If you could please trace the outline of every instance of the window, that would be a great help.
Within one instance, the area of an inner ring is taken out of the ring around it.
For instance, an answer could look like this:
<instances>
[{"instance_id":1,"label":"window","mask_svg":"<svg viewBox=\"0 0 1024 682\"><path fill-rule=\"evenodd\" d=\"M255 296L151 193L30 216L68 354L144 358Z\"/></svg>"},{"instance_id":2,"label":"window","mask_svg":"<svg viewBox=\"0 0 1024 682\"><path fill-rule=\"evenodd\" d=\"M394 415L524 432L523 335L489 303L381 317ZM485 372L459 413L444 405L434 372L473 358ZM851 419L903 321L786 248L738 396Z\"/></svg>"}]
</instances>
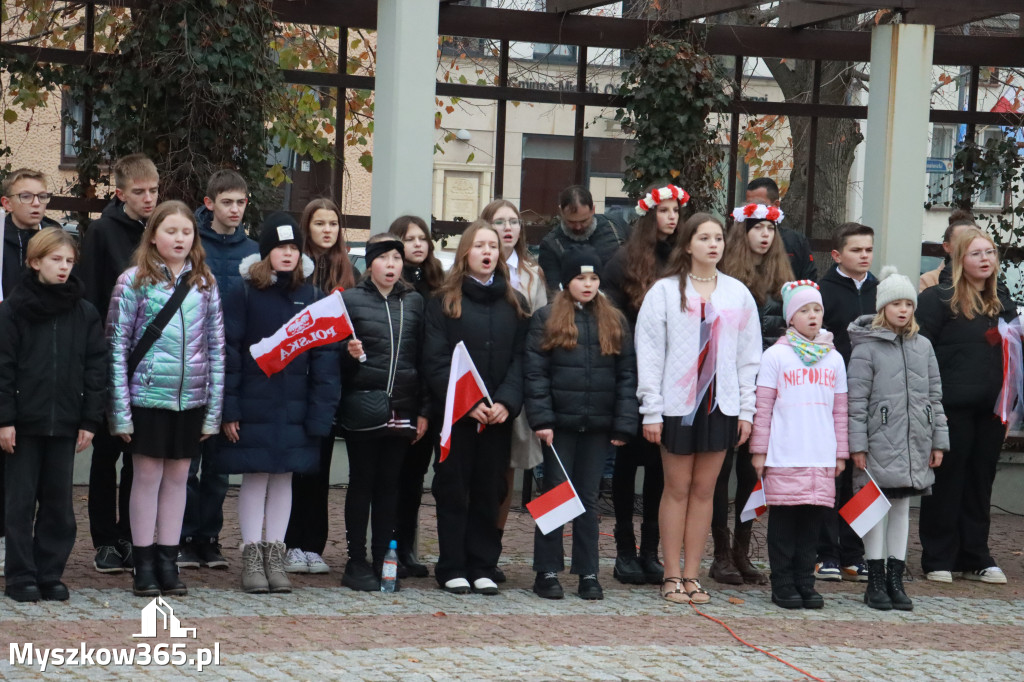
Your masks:
<instances>
[{"instance_id":1,"label":"window","mask_svg":"<svg viewBox=\"0 0 1024 682\"><path fill-rule=\"evenodd\" d=\"M955 179L952 170L952 161L959 147L957 140L966 133L966 126L936 125L933 128L930 155L928 161L928 201L938 205L946 204L952 200L951 184ZM974 203L980 207L997 207L1002 205L1003 199L1000 189L1000 181L996 179L981 190L974 198ZM976 139L978 144L982 149L990 140L1000 140L1005 134L1000 127L981 127L976 130Z\"/></svg>"},{"instance_id":2,"label":"window","mask_svg":"<svg viewBox=\"0 0 1024 682\"><path fill-rule=\"evenodd\" d=\"M61 146L60 165L75 165L77 158L77 153L75 146L79 141L78 135L84 120L84 107L82 103L74 99L69 90L64 90L61 103L62 109ZM103 131L94 119L92 129L92 142L94 146L101 145L103 137Z\"/></svg>"}]
</instances>

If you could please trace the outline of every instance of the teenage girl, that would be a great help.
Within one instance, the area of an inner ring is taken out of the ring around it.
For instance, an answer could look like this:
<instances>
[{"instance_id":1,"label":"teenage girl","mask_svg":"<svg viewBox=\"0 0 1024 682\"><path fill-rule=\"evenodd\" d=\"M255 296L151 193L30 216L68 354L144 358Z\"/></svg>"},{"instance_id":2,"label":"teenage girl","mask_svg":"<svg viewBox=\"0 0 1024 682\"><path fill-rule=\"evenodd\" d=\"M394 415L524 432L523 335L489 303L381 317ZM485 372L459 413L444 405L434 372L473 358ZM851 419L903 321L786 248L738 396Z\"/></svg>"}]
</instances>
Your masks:
<instances>
[{"instance_id":1,"label":"teenage girl","mask_svg":"<svg viewBox=\"0 0 1024 682\"><path fill-rule=\"evenodd\" d=\"M455 262L438 295L427 304L423 367L437 418L442 420L454 348L462 340L493 401L480 401L466 417L453 425L447 459L434 463L433 491L437 506L439 557L435 571L437 583L450 593L465 594L471 590L484 594L497 594L498 588L492 577L503 545L497 523L500 505L506 494L506 472L509 467L513 420L521 410L523 389L522 360L528 314L525 301L508 283L508 269L500 254L500 236L489 224L477 220L463 232L456 254Z\"/></svg>"},{"instance_id":2,"label":"teenage girl","mask_svg":"<svg viewBox=\"0 0 1024 682\"><path fill-rule=\"evenodd\" d=\"M763 350L773 345L786 329L779 292L785 283L795 278L778 228L784 216L777 207L754 204L735 209L732 215L734 222L729 232L726 253L720 269L744 283L757 303L761 329ZM767 584L767 578L750 562L750 549L753 521L741 522L740 515L756 482L748 443L728 451L716 487L711 530L714 544L714 559L709 570L709 577L722 584ZM736 474L734 536L730 549L728 521L729 481L735 460Z\"/></svg>"},{"instance_id":3,"label":"teenage girl","mask_svg":"<svg viewBox=\"0 0 1024 682\"><path fill-rule=\"evenodd\" d=\"M540 310L548 301L544 276L527 246L525 232L520 213L513 203L503 199L490 202L483 210L480 218L493 226L501 237L501 252L509 271L510 282L514 289L524 296L530 311ZM515 470L530 470L543 462L540 442L531 429L524 411L513 421L513 433L511 466L506 475L507 492L500 509L498 523L499 529L503 534L510 509L514 486ZM499 566L493 577L497 583L505 582L505 575Z\"/></svg>"},{"instance_id":4,"label":"teenage girl","mask_svg":"<svg viewBox=\"0 0 1024 682\"><path fill-rule=\"evenodd\" d=\"M664 599L677 603L705 603L711 599L699 582L699 566L711 520L713 491L727 449L748 439L754 411L754 383L760 358L761 340L756 304L744 284L716 270L725 248L723 224L709 214L699 213L690 217L680 231L668 270L671 275L654 283L644 299L637 319L638 393L646 440L661 444L665 484L660 511L660 527L665 564L665 576L661 592ZM685 561L680 574L680 558L685 545Z\"/></svg>"},{"instance_id":5,"label":"teenage girl","mask_svg":"<svg viewBox=\"0 0 1024 682\"><path fill-rule=\"evenodd\" d=\"M929 494L935 479L934 468L941 464L943 452L950 446L942 400L942 389L937 360L930 342L920 334L914 315L918 294L910 280L887 265L880 274L876 297L878 314L861 316L849 326L852 351L848 372L849 396L849 442L854 469L854 491L861 489L868 481L866 470L892 504L887 515L863 537L869 576L864 602L873 609L912 610L913 605L904 590L902 581L908 544L910 497Z\"/></svg>"},{"instance_id":6,"label":"teenage girl","mask_svg":"<svg viewBox=\"0 0 1024 682\"><path fill-rule=\"evenodd\" d=\"M556 449L545 448L544 489L549 490L569 479L587 510L573 521L572 563L570 572L579 576L578 596L587 600L603 599L603 592L598 579L598 516L596 507L608 444L621 447L636 431L638 420L636 397L636 358L625 317L600 292L601 259L593 247L585 246L566 251L561 262L561 289L552 303L533 314L526 349L526 412L539 440ZM562 526L543 534L536 528L534 546L535 593L544 598L557 599L564 597L557 573L565 569Z\"/></svg>"},{"instance_id":7,"label":"teenage girl","mask_svg":"<svg viewBox=\"0 0 1024 682\"><path fill-rule=\"evenodd\" d=\"M429 573L428 567L418 560L416 550L419 511L423 494L423 487L425 474L437 445L441 424L438 419L429 420L427 434L409 445L401 467L395 531L399 564L399 578L412 577L426 577ZM403 278L410 283L423 298L426 303L441 286L444 279L444 269L434 253L434 246L427 223L417 216L407 215L395 219L388 232L402 240L404 261Z\"/></svg>"},{"instance_id":8,"label":"teenage girl","mask_svg":"<svg viewBox=\"0 0 1024 682\"><path fill-rule=\"evenodd\" d=\"M285 572L322 574L329 572L330 568L323 558L328 535L328 499L330 472L335 439L334 430L320 442L319 464L315 472L307 473L294 473L292 479L292 503L285 543L288 549L285 561ZM318 198L309 202L303 212L300 221L304 252L314 262L314 270L308 281L325 293L329 293L339 286L345 289L351 288L360 274L351 263L337 205L329 199Z\"/></svg>"},{"instance_id":9,"label":"teenage girl","mask_svg":"<svg viewBox=\"0 0 1024 682\"><path fill-rule=\"evenodd\" d=\"M664 482L659 444L648 442L639 431L623 446L616 449L612 493L616 521L614 532L617 555L612 575L619 581L626 584L661 584L665 572L659 560L659 531L658 516ZM649 289L657 280L666 275L670 255L675 244L682 211L690 199L682 188L669 184L650 188L643 201L635 209L639 216L623 248L618 250L604 269L601 288L625 315L631 330L635 328L638 312ZM639 553L633 524L636 478L639 467L643 467L642 510Z\"/></svg>"},{"instance_id":10,"label":"teenage girl","mask_svg":"<svg viewBox=\"0 0 1024 682\"><path fill-rule=\"evenodd\" d=\"M305 281L313 272L313 262L301 253L302 237L297 224L289 214L275 211L265 218L260 231L259 253L244 258L239 268L245 284L226 305L227 369L223 431L227 441L218 455L218 469L223 473L244 475L238 497L238 513L243 545L242 589L249 593L290 592L291 586L284 569L286 548L284 540L290 517L293 472L312 473L318 470L320 441L330 434L341 387L336 344L315 347L295 357L280 371L268 377L252 357L250 346L272 335L300 311L324 296L321 290Z\"/></svg>"},{"instance_id":11,"label":"teenage girl","mask_svg":"<svg viewBox=\"0 0 1024 682\"><path fill-rule=\"evenodd\" d=\"M113 291L107 321L107 337L110 348L111 380L110 431L131 445L134 474L129 513L133 542L134 574L133 591L137 596L184 595L188 590L178 577L177 556L186 498L186 483L191 459L200 453L199 442L217 433L220 429L224 382L224 331L219 292L205 259L192 211L182 202L170 201L160 204L150 216L131 267L119 277ZM187 294L161 334L144 355L132 375L127 362L149 326L172 297L176 287L187 287Z\"/></svg>"},{"instance_id":12,"label":"teenage girl","mask_svg":"<svg viewBox=\"0 0 1024 682\"><path fill-rule=\"evenodd\" d=\"M424 302L421 296L402 279L404 245L393 234L378 234L369 239L366 249L367 273L356 287L342 294L355 332L341 356L343 395L337 418L348 447L350 479L345 504L345 524L349 558L341 584L361 592L379 590L384 556L394 535L401 466L411 441L422 439L427 431L427 399L419 378L420 352L422 347ZM367 397L387 395L387 409L382 421L376 422L359 414L365 407ZM367 523L372 527L371 562L366 561ZM352 416L359 416L359 424L351 429L348 422Z\"/></svg>"},{"instance_id":13,"label":"teenage girl","mask_svg":"<svg viewBox=\"0 0 1024 682\"><path fill-rule=\"evenodd\" d=\"M766 501L770 509L767 534L772 602L783 608L822 608L825 600L814 589L814 571L818 531L824 511L833 507L835 496L835 480L844 469L848 456L846 374L843 358L836 350L830 332L822 330L823 310L818 284L808 280L787 283L782 289L783 311L788 326L786 334L764 353L757 381L757 410L751 442L752 463L759 478L763 476Z\"/></svg>"},{"instance_id":14,"label":"teenage girl","mask_svg":"<svg viewBox=\"0 0 1024 682\"><path fill-rule=\"evenodd\" d=\"M71 273L77 253L74 237L58 227L45 227L31 239L26 254L28 269L0 308L0 466L5 466L7 559L5 593L16 601L68 600L68 589L60 580L75 540L76 527L72 497L74 454L88 447L102 420L107 372L107 352L101 320L92 304L85 301L82 281Z\"/></svg>"}]
</instances>

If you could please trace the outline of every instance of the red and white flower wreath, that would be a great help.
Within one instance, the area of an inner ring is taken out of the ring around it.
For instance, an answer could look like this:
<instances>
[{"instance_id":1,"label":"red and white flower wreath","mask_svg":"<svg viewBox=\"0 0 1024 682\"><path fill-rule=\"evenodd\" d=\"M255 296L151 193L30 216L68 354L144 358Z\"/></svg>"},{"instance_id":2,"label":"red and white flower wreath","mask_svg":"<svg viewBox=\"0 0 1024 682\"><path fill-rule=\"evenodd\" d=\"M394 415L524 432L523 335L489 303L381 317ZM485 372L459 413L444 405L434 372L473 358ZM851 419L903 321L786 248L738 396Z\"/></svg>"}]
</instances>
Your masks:
<instances>
[{"instance_id":1,"label":"red and white flower wreath","mask_svg":"<svg viewBox=\"0 0 1024 682\"><path fill-rule=\"evenodd\" d=\"M778 225L784 218L784 214L778 207L761 204L749 204L745 206L735 208L731 215L735 221L745 221L751 219L755 219L765 221L770 221Z\"/></svg>"},{"instance_id":2,"label":"red and white flower wreath","mask_svg":"<svg viewBox=\"0 0 1024 682\"><path fill-rule=\"evenodd\" d=\"M647 212L662 202L668 199L674 199L678 201L681 208L689 202L690 196L686 191L679 187L671 184L664 187L654 190L639 201L635 209L636 213L641 216L646 215Z\"/></svg>"}]
</instances>

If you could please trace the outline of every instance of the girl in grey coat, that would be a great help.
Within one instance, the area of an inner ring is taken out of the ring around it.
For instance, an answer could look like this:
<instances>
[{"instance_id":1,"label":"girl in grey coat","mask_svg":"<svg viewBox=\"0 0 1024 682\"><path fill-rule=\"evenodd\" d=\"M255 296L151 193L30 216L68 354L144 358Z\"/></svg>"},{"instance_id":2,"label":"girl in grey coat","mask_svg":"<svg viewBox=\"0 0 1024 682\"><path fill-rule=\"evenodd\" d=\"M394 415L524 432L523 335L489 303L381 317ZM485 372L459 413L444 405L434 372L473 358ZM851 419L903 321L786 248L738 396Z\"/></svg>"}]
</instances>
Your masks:
<instances>
[{"instance_id":1,"label":"girl in grey coat","mask_svg":"<svg viewBox=\"0 0 1024 682\"><path fill-rule=\"evenodd\" d=\"M883 268L877 291L877 314L861 316L848 327L853 350L848 370L849 404L849 447L854 466L854 490L859 490L869 482L868 472L892 505L887 515L863 537L869 573L865 601L871 608L912 610L912 603L902 588L909 529L909 504L911 496L928 494L935 479L933 469L941 464L943 452L949 445L938 364L930 341L919 334L914 314L918 293L908 278L889 266Z\"/></svg>"}]
</instances>

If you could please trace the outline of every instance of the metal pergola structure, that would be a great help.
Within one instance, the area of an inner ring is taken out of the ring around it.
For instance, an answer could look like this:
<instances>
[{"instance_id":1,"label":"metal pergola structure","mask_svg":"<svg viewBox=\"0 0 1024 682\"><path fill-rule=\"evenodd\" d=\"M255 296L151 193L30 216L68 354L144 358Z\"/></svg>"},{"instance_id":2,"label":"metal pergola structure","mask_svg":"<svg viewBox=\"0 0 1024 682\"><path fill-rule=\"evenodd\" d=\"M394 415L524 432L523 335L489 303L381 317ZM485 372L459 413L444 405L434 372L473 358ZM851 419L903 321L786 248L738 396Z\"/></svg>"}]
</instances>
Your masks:
<instances>
[{"instance_id":1,"label":"metal pergola structure","mask_svg":"<svg viewBox=\"0 0 1024 682\"><path fill-rule=\"evenodd\" d=\"M870 33L863 31L841 31L812 28L817 23L880 8L863 0L782 0L780 26L756 27L687 22L764 3L753 0L661 0L671 20L648 20L575 14L579 10L613 3L590 0L548 0L548 13L460 5L448 0L439 0L439 34L497 41L498 81L494 86L436 82L437 96L495 101L498 106L494 156L494 197L504 193L506 107L509 101L570 105L575 107L574 164L576 180L583 181L585 107L618 107L621 102L619 95L587 92L587 47L628 50L644 45L651 35L687 27L711 54L735 58L734 95L725 113L731 115L729 196L736 196L737 144L741 115L809 116L811 123L810 159L814 160L818 118L866 119L868 107L819 103L818 96L822 61L870 62ZM978 37L940 34L934 38L934 65L969 67L968 110L931 109L930 122L966 125L973 140L975 126L1024 126L1024 114L994 113L977 111L980 71L983 66L1024 67L1024 37ZM578 46L574 91L549 91L512 87L509 81L510 43L518 41ZM767 102L742 99L743 59L761 57L812 60L815 77L809 102ZM273 9L280 22L339 27L342 46L347 44L348 29L376 29L378 0L274 0ZM947 26L1021 10L1021 0L886 0L885 7L901 12L904 20ZM93 51L91 24L96 5L115 4L143 10L149 4L141 0L99 0L85 3L88 22L83 51L0 44L0 50L23 54L39 61L79 65L105 56ZM344 120L345 89L374 89L374 77L346 74L343 68L335 73L288 69L282 72L288 83L338 89L337 119ZM56 196L50 204L54 210L99 212L107 201ZM342 197L344 141L339 133L334 145L335 166L333 196ZM808 178L805 232L809 231L814 205L814 172ZM369 228L369 216L345 215L345 225L355 228ZM434 221L439 233L459 233L465 223ZM87 112L83 134L88 135L92 115Z\"/></svg>"}]
</instances>

